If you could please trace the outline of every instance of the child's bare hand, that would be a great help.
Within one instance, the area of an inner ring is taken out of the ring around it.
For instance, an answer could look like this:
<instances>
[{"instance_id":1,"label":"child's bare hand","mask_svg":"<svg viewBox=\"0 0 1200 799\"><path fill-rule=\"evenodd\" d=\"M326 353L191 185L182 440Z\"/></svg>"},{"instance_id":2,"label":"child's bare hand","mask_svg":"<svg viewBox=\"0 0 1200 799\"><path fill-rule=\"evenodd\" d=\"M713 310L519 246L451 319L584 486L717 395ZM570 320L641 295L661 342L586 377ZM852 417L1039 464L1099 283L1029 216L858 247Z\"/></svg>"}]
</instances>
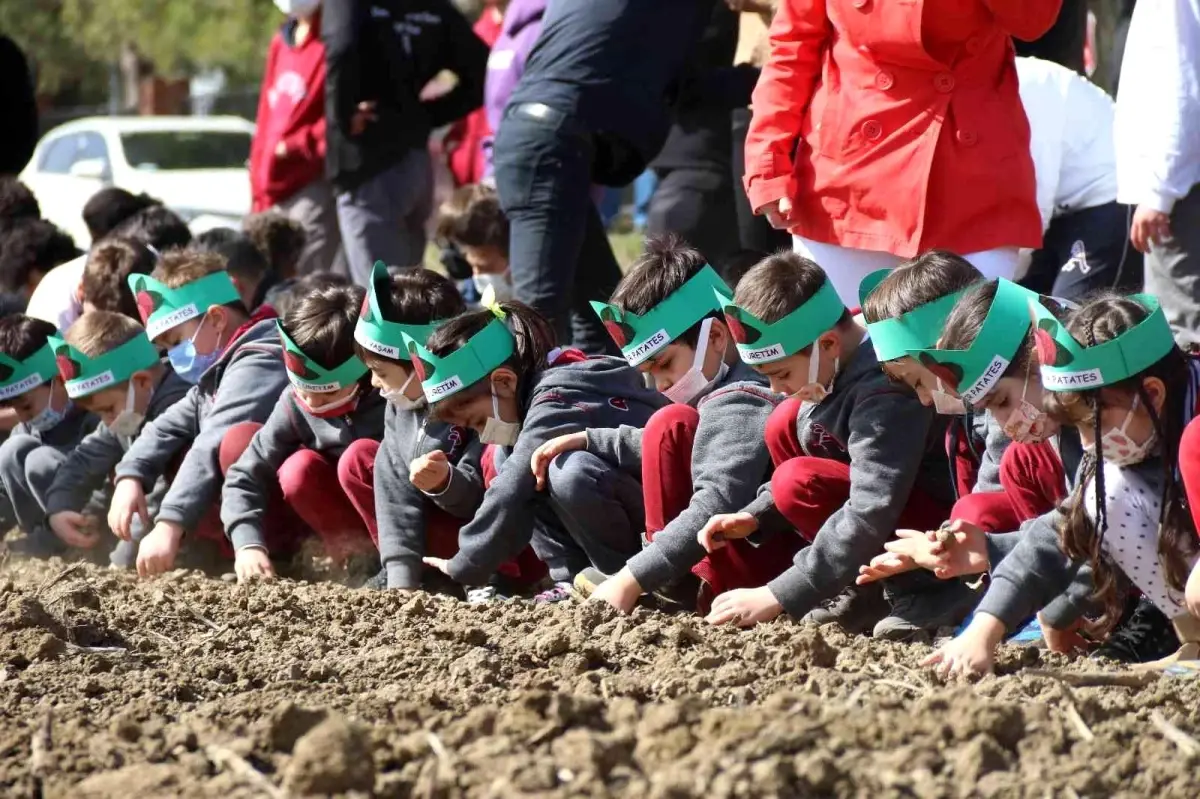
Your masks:
<instances>
[{"instance_id":1,"label":"child's bare hand","mask_svg":"<svg viewBox=\"0 0 1200 799\"><path fill-rule=\"evenodd\" d=\"M1005 628L997 618L981 612L971 622L966 629L955 638L943 645L923 661L922 665L934 667L935 671L944 678L956 677L971 678L991 673L994 667L995 649L1003 639Z\"/></svg>"},{"instance_id":2,"label":"child's bare hand","mask_svg":"<svg viewBox=\"0 0 1200 799\"><path fill-rule=\"evenodd\" d=\"M410 480L415 487L426 493L436 493L442 491L446 486L450 478L451 466L445 453L440 450L435 450L416 458L410 463Z\"/></svg>"},{"instance_id":3,"label":"child's bare hand","mask_svg":"<svg viewBox=\"0 0 1200 799\"><path fill-rule=\"evenodd\" d=\"M108 517L109 527L118 538L127 541L132 540L132 522L134 515L141 516L144 525L149 526L150 520L145 494L140 481L135 478L122 478L116 483Z\"/></svg>"},{"instance_id":4,"label":"child's bare hand","mask_svg":"<svg viewBox=\"0 0 1200 799\"><path fill-rule=\"evenodd\" d=\"M269 580L275 577L273 566L266 551L256 546L239 549L235 556L235 572L237 576L238 584L244 584L252 580Z\"/></svg>"},{"instance_id":5,"label":"child's bare hand","mask_svg":"<svg viewBox=\"0 0 1200 799\"><path fill-rule=\"evenodd\" d=\"M57 537L69 546L82 549L90 549L98 543L100 537L92 527L91 521L81 513L70 511L61 511L50 516L48 521L51 528Z\"/></svg>"},{"instance_id":6,"label":"child's bare hand","mask_svg":"<svg viewBox=\"0 0 1200 799\"><path fill-rule=\"evenodd\" d=\"M606 602L619 611L626 614L631 612L643 592L641 587L630 571L625 568L599 585L589 598L589 601L597 602L601 601Z\"/></svg>"},{"instance_id":7,"label":"child's bare hand","mask_svg":"<svg viewBox=\"0 0 1200 799\"><path fill-rule=\"evenodd\" d=\"M896 530L896 539L885 544L885 549L890 553L911 559L917 566L930 570L940 579L948 579L968 574L975 574L987 571L990 565L988 558L986 533L980 528L962 520L956 520L938 531Z\"/></svg>"},{"instance_id":8,"label":"child's bare hand","mask_svg":"<svg viewBox=\"0 0 1200 799\"><path fill-rule=\"evenodd\" d=\"M1038 620L1042 635L1048 649L1053 652L1068 654L1076 652L1086 652L1089 648L1089 642L1079 632L1082 627L1082 619L1065 628L1053 627L1048 623L1043 614L1039 612Z\"/></svg>"},{"instance_id":9,"label":"child's bare hand","mask_svg":"<svg viewBox=\"0 0 1200 799\"><path fill-rule=\"evenodd\" d=\"M449 568L449 562L447 559L432 557L423 557L423 563L428 566L436 569L446 576L451 576Z\"/></svg>"},{"instance_id":10,"label":"child's bare hand","mask_svg":"<svg viewBox=\"0 0 1200 799\"><path fill-rule=\"evenodd\" d=\"M773 620L782 613L783 607L766 585L758 588L748 589L737 589L726 592L716 597L706 621L712 625L732 624L736 626L746 627Z\"/></svg>"},{"instance_id":11,"label":"child's bare hand","mask_svg":"<svg viewBox=\"0 0 1200 799\"><path fill-rule=\"evenodd\" d=\"M164 573L172 569L182 541L184 530L178 525L171 522L159 522L142 541L139 546L137 561L137 570L140 577L148 577Z\"/></svg>"},{"instance_id":12,"label":"child's bare hand","mask_svg":"<svg viewBox=\"0 0 1200 799\"><path fill-rule=\"evenodd\" d=\"M743 512L727 514L720 514L713 516L697 534L697 539L707 552L714 552L726 546L728 541L747 537L758 529L758 521L752 514Z\"/></svg>"},{"instance_id":13,"label":"child's bare hand","mask_svg":"<svg viewBox=\"0 0 1200 799\"><path fill-rule=\"evenodd\" d=\"M856 584L863 585L920 568L909 556L886 552L876 556L866 565L860 567L858 576L856 578Z\"/></svg>"},{"instance_id":14,"label":"child's bare hand","mask_svg":"<svg viewBox=\"0 0 1200 799\"><path fill-rule=\"evenodd\" d=\"M536 479L536 486L539 491L544 489L548 467L551 461L560 454L570 451L587 449L587 432L578 432L557 437L543 443L536 449L531 457L531 470Z\"/></svg>"}]
</instances>

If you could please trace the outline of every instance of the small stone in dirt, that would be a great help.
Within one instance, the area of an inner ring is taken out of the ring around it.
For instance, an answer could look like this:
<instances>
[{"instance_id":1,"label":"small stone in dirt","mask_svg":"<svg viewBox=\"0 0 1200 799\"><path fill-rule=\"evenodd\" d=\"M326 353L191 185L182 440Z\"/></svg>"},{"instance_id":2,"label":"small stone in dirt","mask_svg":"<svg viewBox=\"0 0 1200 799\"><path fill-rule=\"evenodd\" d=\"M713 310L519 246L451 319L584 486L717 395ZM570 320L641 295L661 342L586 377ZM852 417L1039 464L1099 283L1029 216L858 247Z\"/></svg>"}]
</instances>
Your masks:
<instances>
[{"instance_id":1,"label":"small stone in dirt","mask_svg":"<svg viewBox=\"0 0 1200 799\"><path fill-rule=\"evenodd\" d=\"M237 583L237 577L236 573L225 573L220 576L221 581L228 584Z\"/></svg>"},{"instance_id":2,"label":"small stone in dirt","mask_svg":"<svg viewBox=\"0 0 1200 799\"><path fill-rule=\"evenodd\" d=\"M535 638L533 646L535 655L541 659L547 660L568 651L570 645L568 637L560 630L551 629L544 632Z\"/></svg>"},{"instance_id":3,"label":"small stone in dirt","mask_svg":"<svg viewBox=\"0 0 1200 799\"><path fill-rule=\"evenodd\" d=\"M794 635L792 639L792 646L799 663L822 668L831 668L836 664L838 651L827 643L819 628L811 627L802 627Z\"/></svg>"},{"instance_id":4,"label":"small stone in dirt","mask_svg":"<svg viewBox=\"0 0 1200 799\"><path fill-rule=\"evenodd\" d=\"M50 661L56 660L66 652L66 644L60 639L51 633L47 633L41 636L33 652L33 660Z\"/></svg>"},{"instance_id":5,"label":"small stone in dirt","mask_svg":"<svg viewBox=\"0 0 1200 799\"><path fill-rule=\"evenodd\" d=\"M296 742L292 760L286 770L283 783L285 790L297 795L334 794L354 791L371 792L374 787L375 769L370 742L362 728L334 715L305 734Z\"/></svg>"},{"instance_id":6,"label":"small stone in dirt","mask_svg":"<svg viewBox=\"0 0 1200 799\"><path fill-rule=\"evenodd\" d=\"M272 750L290 752L300 738L326 719L328 715L326 710L304 708L289 702L285 702L276 707L270 718L269 739Z\"/></svg>"}]
</instances>

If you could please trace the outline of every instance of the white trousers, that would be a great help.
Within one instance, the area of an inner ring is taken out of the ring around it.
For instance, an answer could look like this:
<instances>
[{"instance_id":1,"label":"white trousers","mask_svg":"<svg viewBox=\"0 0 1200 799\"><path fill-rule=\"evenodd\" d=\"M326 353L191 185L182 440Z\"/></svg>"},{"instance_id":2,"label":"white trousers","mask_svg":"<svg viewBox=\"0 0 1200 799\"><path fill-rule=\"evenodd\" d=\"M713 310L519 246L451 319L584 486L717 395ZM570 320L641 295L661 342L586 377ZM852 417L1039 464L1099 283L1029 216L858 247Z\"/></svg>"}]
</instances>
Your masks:
<instances>
[{"instance_id":1,"label":"white trousers","mask_svg":"<svg viewBox=\"0 0 1200 799\"><path fill-rule=\"evenodd\" d=\"M875 271L894 268L907 260L885 252L862 250L817 242L793 235L793 248L795 252L817 263L825 271L845 305L851 309L860 307L858 288L863 278ZM1018 264L1020 250L1016 247L1006 247L968 254L963 257L979 270L987 280L1001 277L1012 279Z\"/></svg>"}]
</instances>

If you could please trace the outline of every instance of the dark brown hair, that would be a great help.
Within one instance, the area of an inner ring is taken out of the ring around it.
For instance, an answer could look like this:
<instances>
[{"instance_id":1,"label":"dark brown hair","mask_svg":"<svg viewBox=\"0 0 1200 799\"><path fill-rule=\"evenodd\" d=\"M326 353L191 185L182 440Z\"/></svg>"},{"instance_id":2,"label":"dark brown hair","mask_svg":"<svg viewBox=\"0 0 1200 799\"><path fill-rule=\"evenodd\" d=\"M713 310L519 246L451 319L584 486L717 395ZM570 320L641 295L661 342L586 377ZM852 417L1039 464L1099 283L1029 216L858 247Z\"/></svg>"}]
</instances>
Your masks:
<instances>
[{"instance_id":1,"label":"dark brown hair","mask_svg":"<svg viewBox=\"0 0 1200 799\"><path fill-rule=\"evenodd\" d=\"M151 274L156 264L156 257L144 244L119 237L111 237L94 245L88 255L81 283L82 298L97 310L116 312L140 320L137 304L127 280L130 274Z\"/></svg>"},{"instance_id":2,"label":"dark brown hair","mask_svg":"<svg viewBox=\"0 0 1200 799\"><path fill-rule=\"evenodd\" d=\"M981 280L982 276L976 268L960 256L943 250L932 250L897 267L866 297L861 309L866 323L873 323L898 317L928 303L965 288Z\"/></svg>"},{"instance_id":3,"label":"dark brown hair","mask_svg":"<svg viewBox=\"0 0 1200 799\"><path fill-rule=\"evenodd\" d=\"M453 318L465 312L466 306L455 285L446 277L425 268L405 269L394 275L387 275L377 282L374 287L383 319L388 322L419 325ZM407 364L407 360L393 360L367 349L355 342L355 351L365 363L396 363Z\"/></svg>"},{"instance_id":4,"label":"dark brown hair","mask_svg":"<svg viewBox=\"0 0 1200 799\"><path fill-rule=\"evenodd\" d=\"M771 324L783 318L812 298L828 281L828 276L816 263L793 252L785 251L766 257L748 271L737 284L734 303L764 323ZM852 320L851 314L845 310L836 325L849 324ZM798 353L806 355L811 353L811 343Z\"/></svg>"},{"instance_id":5,"label":"dark brown hair","mask_svg":"<svg viewBox=\"0 0 1200 799\"><path fill-rule=\"evenodd\" d=\"M0 318L0 352L14 360L23 361L45 346L48 337L57 334L57 329L53 324L21 313L17 313Z\"/></svg>"},{"instance_id":6,"label":"dark brown hair","mask_svg":"<svg viewBox=\"0 0 1200 799\"><path fill-rule=\"evenodd\" d=\"M942 349L961 350L969 348L975 341L992 306L998 287L997 280L991 280L969 287L945 319L943 331L937 346ZM1002 377L1024 377L1030 367L1037 364L1030 361L1036 357L1031 327L1010 358L1010 362ZM998 353L1008 358L1008 353Z\"/></svg>"},{"instance_id":7,"label":"dark brown hair","mask_svg":"<svg viewBox=\"0 0 1200 799\"><path fill-rule=\"evenodd\" d=\"M536 380L536 376L546 368L548 355L558 344L553 327L548 321L529 306L517 301L499 302L499 308L505 313L504 323L514 337L514 353L503 365L509 366L519 377L518 395L523 396ZM461 348L474 335L496 318L491 310L485 309L463 314L451 320L434 331L426 345L432 354L442 357ZM442 414L490 390L490 382L485 377L466 389L435 405L435 409Z\"/></svg>"},{"instance_id":8,"label":"dark brown hair","mask_svg":"<svg viewBox=\"0 0 1200 799\"><path fill-rule=\"evenodd\" d=\"M439 209L436 227L436 238L463 246L474 247L497 247L507 256L509 245L509 224L494 189L482 184L459 187Z\"/></svg>"},{"instance_id":9,"label":"dark brown hair","mask_svg":"<svg viewBox=\"0 0 1200 799\"><path fill-rule=\"evenodd\" d=\"M360 286L343 285L316 288L298 298L281 321L282 326L295 344L311 359L326 369L335 369L356 354L353 334L365 293Z\"/></svg>"},{"instance_id":10,"label":"dark brown hair","mask_svg":"<svg viewBox=\"0 0 1200 799\"><path fill-rule=\"evenodd\" d=\"M670 233L647 238L643 252L635 261L618 285L609 302L630 313L642 315L655 308L708 265L704 256L697 250L689 246L677 234ZM713 309L676 339L693 347L697 345L701 323L708 317L724 320L719 310Z\"/></svg>"},{"instance_id":11,"label":"dark brown hair","mask_svg":"<svg viewBox=\"0 0 1200 799\"><path fill-rule=\"evenodd\" d=\"M301 254L306 244L307 235L303 227L296 221L277 211L270 211L248 215L242 224L245 235L262 256L267 264L283 279L294 275Z\"/></svg>"},{"instance_id":12,"label":"dark brown hair","mask_svg":"<svg viewBox=\"0 0 1200 799\"><path fill-rule=\"evenodd\" d=\"M1163 357L1137 375L1103 388L1045 394L1044 404L1048 414L1062 425L1094 425L1095 449L1086 452L1075 489L1062 507L1064 521L1059 531L1065 554L1077 560L1088 559L1092 566L1097 598L1102 601L1106 612L1096 623L1096 629L1107 632L1118 619L1123 605L1117 570L1102 546L1107 526L1103 469L1099 467L1096 451L1100 448L1103 432L1100 420L1103 392L1115 392L1138 397L1150 416L1160 442L1163 476L1158 553L1169 586L1183 592L1189 574L1188 561L1198 550L1195 527L1182 486L1175 473L1180 440L1183 432L1190 373L1188 358L1176 345ZM1136 300L1114 293L1104 293L1094 298L1069 316L1067 331L1079 343L1089 348L1113 339L1138 325L1150 312ZM1166 388L1161 414L1156 412L1142 383L1151 376L1160 379ZM1095 523L1088 518L1085 506L1085 488L1094 478L1096 487Z\"/></svg>"}]
</instances>

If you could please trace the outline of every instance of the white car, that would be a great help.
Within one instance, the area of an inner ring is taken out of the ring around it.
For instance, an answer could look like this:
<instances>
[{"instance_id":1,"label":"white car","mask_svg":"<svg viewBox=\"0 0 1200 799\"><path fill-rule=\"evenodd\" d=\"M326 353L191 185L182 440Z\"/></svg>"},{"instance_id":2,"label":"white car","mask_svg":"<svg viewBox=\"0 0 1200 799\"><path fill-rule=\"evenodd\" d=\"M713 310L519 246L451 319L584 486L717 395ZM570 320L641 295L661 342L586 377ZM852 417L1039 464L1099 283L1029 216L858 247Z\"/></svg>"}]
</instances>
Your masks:
<instances>
[{"instance_id":1,"label":"white car","mask_svg":"<svg viewBox=\"0 0 1200 799\"><path fill-rule=\"evenodd\" d=\"M37 196L44 217L72 235L79 247L88 247L91 239L80 213L88 199L100 188L113 185L137 194L143 192L157 198L187 221L195 234L216 226L241 227L241 219L250 211L251 197L247 165L254 125L240 117L157 117L93 117L76 120L50 130L39 142L28 166L19 177Z\"/></svg>"}]
</instances>

